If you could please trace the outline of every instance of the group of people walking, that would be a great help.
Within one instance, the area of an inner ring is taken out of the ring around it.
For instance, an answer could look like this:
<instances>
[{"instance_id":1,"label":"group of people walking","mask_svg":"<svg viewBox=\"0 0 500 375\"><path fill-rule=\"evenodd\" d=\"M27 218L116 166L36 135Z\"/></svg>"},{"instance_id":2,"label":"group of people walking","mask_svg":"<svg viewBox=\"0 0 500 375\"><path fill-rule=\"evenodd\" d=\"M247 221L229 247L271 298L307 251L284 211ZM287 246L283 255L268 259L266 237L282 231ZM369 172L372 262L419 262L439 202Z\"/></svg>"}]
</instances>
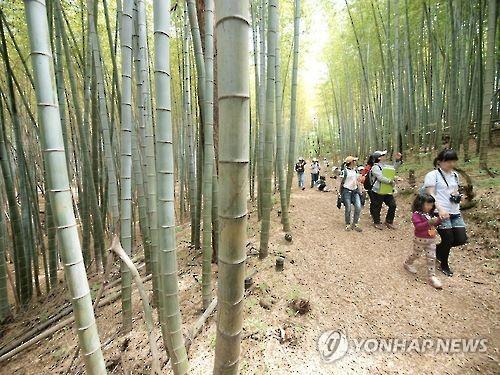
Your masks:
<instances>
[{"instance_id":1,"label":"group of people walking","mask_svg":"<svg viewBox=\"0 0 500 375\"><path fill-rule=\"evenodd\" d=\"M299 157L298 161L295 165L295 170L297 174L298 181L298 185L300 189L305 190L305 169L306 163L303 157ZM313 158L310 166L311 176L311 187L312 189L319 180L320 180L320 176L319 176L321 168L319 162L317 158Z\"/></svg>"},{"instance_id":2,"label":"group of people walking","mask_svg":"<svg viewBox=\"0 0 500 375\"><path fill-rule=\"evenodd\" d=\"M450 250L454 247L463 245L467 242L466 227L460 212L460 203L463 197L459 192L459 176L455 169L459 156L453 149L445 149L439 153L434 162L434 169L426 174L423 184L412 205L412 222L414 226L413 250L402 266L412 274L417 272L414 266L415 261L424 251L427 261L427 268L429 284L438 289L442 288L442 284L435 274L435 265L437 259L441 272L447 276L453 276L449 263ZM340 170L340 180L338 200L338 207L344 206L345 227L346 231L363 232L359 224L362 208L368 194L370 202L370 213L374 228L381 231L385 228L396 231L395 218L397 204L394 195L394 188L396 184L396 173L403 162L401 153L395 153L393 163L387 162L387 151L376 151L369 157L365 166L358 166L358 158L353 156L346 157ZM305 190L305 160L301 157L295 167L298 177L299 188ZM321 168L316 157L311 164L311 188L321 180L319 175ZM383 222L380 217L383 205L387 205L387 213ZM439 234L441 241L436 245L437 234Z\"/></svg>"}]
</instances>

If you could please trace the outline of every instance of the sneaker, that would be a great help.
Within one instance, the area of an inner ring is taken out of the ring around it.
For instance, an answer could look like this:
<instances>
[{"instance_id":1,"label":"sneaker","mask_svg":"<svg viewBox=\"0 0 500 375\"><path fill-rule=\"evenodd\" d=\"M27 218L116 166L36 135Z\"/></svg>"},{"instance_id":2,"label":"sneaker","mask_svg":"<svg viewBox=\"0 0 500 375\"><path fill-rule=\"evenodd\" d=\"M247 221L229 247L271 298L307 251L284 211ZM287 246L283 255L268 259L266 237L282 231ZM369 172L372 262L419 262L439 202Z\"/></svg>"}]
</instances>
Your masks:
<instances>
[{"instance_id":1,"label":"sneaker","mask_svg":"<svg viewBox=\"0 0 500 375\"><path fill-rule=\"evenodd\" d=\"M436 276L433 276L429 277L429 284L433 287L437 289L442 289L442 283Z\"/></svg>"},{"instance_id":2,"label":"sneaker","mask_svg":"<svg viewBox=\"0 0 500 375\"><path fill-rule=\"evenodd\" d=\"M416 274L417 273L417 269L412 265L405 262L404 261L403 265L406 270L412 274Z\"/></svg>"},{"instance_id":3,"label":"sneaker","mask_svg":"<svg viewBox=\"0 0 500 375\"><path fill-rule=\"evenodd\" d=\"M350 231L352 229L350 225L346 225L346 226L345 230L348 231Z\"/></svg>"},{"instance_id":4,"label":"sneaker","mask_svg":"<svg viewBox=\"0 0 500 375\"><path fill-rule=\"evenodd\" d=\"M305 189L305 187L302 187L302 191L306 190Z\"/></svg>"},{"instance_id":5,"label":"sneaker","mask_svg":"<svg viewBox=\"0 0 500 375\"><path fill-rule=\"evenodd\" d=\"M393 223L390 223L386 222L385 225L388 228L394 230L398 229L397 228Z\"/></svg>"},{"instance_id":6,"label":"sneaker","mask_svg":"<svg viewBox=\"0 0 500 375\"><path fill-rule=\"evenodd\" d=\"M379 230L383 230L384 229L383 225L379 223L380 224L373 224L374 227Z\"/></svg>"},{"instance_id":7,"label":"sneaker","mask_svg":"<svg viewBox=\"0 0 500 375\"><path fill-rule=\"evenodd\" d=\"M353 230L357 232L361 232L363 231L358 224L353 224L352 227Z\"/></svg>"}]
</instances>

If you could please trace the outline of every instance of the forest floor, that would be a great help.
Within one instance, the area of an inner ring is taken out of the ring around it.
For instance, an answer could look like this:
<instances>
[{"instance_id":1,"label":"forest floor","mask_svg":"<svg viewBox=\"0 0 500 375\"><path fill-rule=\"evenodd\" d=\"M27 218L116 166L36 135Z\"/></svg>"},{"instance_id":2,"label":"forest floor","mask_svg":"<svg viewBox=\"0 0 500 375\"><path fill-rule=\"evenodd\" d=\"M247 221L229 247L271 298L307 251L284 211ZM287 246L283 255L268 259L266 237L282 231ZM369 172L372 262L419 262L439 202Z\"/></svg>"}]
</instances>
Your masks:
<instances>
[{"instance_id":1,"label":"forest floor","mask_svg":"<svg viewBox=\"0 0 500 375\"><path fill-rule=\"evenodd\" d=\"M450 374L500 374L499 357L500 335L499 222L498 176L493 183L479 176L472 176L477 182L477 207L464 212L471 241L461 248L453 249L450 263L456 274L450 278L438 273L444 285L443 290L435 290L426 283L425 260L419 260L417 276L403 270L402 263L411 250L412 227L409 220L410 190L404 177L399 185L397 221L399 229L379 231L371 227L367 206L363 210L361 222L363 233L345 232L342 211L336 208L336 190L324 194L308 187L305 191L293 190L290 210L293 238L291 243L285 241L277 216L278 199L272 214L272 227L269 258L258 260L259 224L254 207L250 209L247 275L257 271L253 276L254 284L246 292L240 366L241 374L369 374L376 373L421 374L445 373ZM483 338L487 339L487 351L483 353L371 353L349 350L344 357L333 363L324 363L318 351L317 338L326 330L342 330L350 339L389 338ZM149 374L150 357L139 297L134 290L134 331L124 336L117 335L121 322L120 300L98 310L98 326L109 373L124 374ZM61 374L68 370L76 345L76 338L72 326L68 327L44 341L0 365L0 374ZM180 290L182 315L186 332L200 315L201 297L200 271L201 256L188 245L189 228L188 224L178 230ZM66 297L60 293L43 300L0 331L0 347L31 326L57 312ZM207 374L212 372L216 330L215 320L212 316L191 346L189 354L192 374ZM309 301L310 311L298 315L290 306L290 301L301 299ZM285 255L284 271L275 271L276 255ZM83 373L83 364L78 360L68 373ZM158 338L163 364L167 360L163 349L162 340ZM97 290L99 278L91 280L92 291ZM424 171L419 170L416 177L419 182ZM329 183L337 185L337 180L328 179Z\"/></svg>"}]
</instances>

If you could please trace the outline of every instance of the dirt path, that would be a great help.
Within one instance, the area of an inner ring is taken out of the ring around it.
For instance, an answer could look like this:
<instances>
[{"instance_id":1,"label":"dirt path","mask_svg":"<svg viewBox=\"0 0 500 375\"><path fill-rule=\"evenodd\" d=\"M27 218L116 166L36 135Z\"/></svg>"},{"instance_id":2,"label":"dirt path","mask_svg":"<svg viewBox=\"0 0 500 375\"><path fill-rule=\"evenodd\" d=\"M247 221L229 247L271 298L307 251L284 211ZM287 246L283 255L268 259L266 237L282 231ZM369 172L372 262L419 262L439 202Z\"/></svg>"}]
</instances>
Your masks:
<instances>
[{"instance_id":1,"label":"dirt path","mask_svg":"<svg viewBox=\"0 0 500 375\"><path fill-rule=\"evenodd\" d=\"M249 273L253 264L264 270L254 277L256 285L248 294L241 368L242 373L305 374L441 373L462 374L479 371L483 373L499 373L498 356L499 325L498 279L487 265L487 261L466 250L455 250L451 261L456 273L452 278L440 277L444 282L444 290L438 291L426 284L425 261L420 259L417 277L408 274L401 265L411 248L411 224L407 220L408 203L401 202L398 211L399 231L378 231L370 226L367 206L363 211L362 218L363 233L345 232L343 222L343 210L337 210L335 192L323 193L309 189L294 192L291 211L294 239L288 246L278 230L272 238L271 251L286 254L285 270L281 273L274 271L275 256L271 255L263 264L254 257L249 258ZM488 352L481 354L424 354L348 353L344 358L332 364L323 363L317 350L316 340L323 331L341 329L351 338L465 338L484 337L488 339ZM207 362L212 363L211 350L215 333L213 323L194 348L192 363L193 373L207 373ZM294 316L288 308L288 301L297 297L309 299L313 311L305 315ZM258 304L261 299L276 301L268 312ZM273 211L273 228L279 228L278 219ZM251 230L257 226L251 219ZM258 238L252 238L253 243L258 244Z\"/></svg>"},{"instance_id":2,"label":"dirt path","mask_svg":"<svg viewBox=\"0 0 500 375\"><path fill-rule=\"evenodd\" d=\"M419 271L416 277L408 274L401 265L410 250L412 227L408 221L409 201L398 197L398 231L378 231L370 226L367 207L363 209L362 220L363 233L344 232L343 211L336 209L336 192L322 193L308 188L304 191L294 191L291 202L290 217L293 229L293 243L285 242L276 208L272 213L272 228L269 257L262 261L257 259L260 225L253 210L250 214L247 275L257 270L252 288L247 290L240 370L242 374L395 374L499 374L499 295L498 258L485 258L485 237L480 244L473 243L454 251L451 260L456 274L451 278L441 277L445 288L439 292L426 284L424 260L418 263ZM323 331L341 329L352 339L375 338L486 338L488 351L480 354L395 354L348 351L342 359L330 364L323 362L317 349L317 340ZM133 289L134 330L125 337L114 334L121 326L120 300L99 310L97 323L109 372L117 374L150 374L150 358L139 298ZM74 330L68 327L5 363L0 364L0 374L63 374L68 369L77 343ZM189 226L184 224L178 232L179 273L181 306L185 332L200 315L201 297L201 255L188 246ZM213 316L192 345L190 352L191 373L203 375L212 373L215 338L215 320ZM60 293L37 305L11 325L4 327L8 340L57 311L67 294ZM299 298L310 300L311 312L297 316L289 307L289 301ZM286 255L284 272L275 272L274 265L277 253ZM85 371L80 360L69 373L80 374ZM162 363L167 363L161 339L158 339ZM262 307L261 302L270 303L269 309ZM92 281L93 289L99 284ZM476 230L471 224L469 232Z\"/></svg>"}]
</instances>

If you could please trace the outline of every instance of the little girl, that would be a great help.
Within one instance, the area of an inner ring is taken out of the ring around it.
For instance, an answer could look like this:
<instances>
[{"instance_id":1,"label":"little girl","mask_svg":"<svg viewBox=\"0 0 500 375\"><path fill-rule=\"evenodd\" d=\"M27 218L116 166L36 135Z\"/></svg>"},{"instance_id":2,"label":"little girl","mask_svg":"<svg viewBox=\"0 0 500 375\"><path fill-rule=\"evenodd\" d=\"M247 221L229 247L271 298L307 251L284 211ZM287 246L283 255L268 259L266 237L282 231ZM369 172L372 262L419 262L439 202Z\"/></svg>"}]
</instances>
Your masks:
<instances>
[{"instance_id":1,"label":"little girl","mask_svg":"<svg viewBox=\"0 0 500 375\"><path fill-rule=\"evenodd\" d=\"M432 216L435 210L435 201L434 197L428 194L419 194L413 203L412 209L413 213L412 217L412 221L414 225L414 243L413 252L404 263L404 268L414 275L417 271L413 265L413 263L423 251L425 251L427 262L429 284L437 289L442 289L442 282L435 276L435 270L436 248L435 238L437 233L436 228L441 219Z\"/></svg>"}]
</instances>

